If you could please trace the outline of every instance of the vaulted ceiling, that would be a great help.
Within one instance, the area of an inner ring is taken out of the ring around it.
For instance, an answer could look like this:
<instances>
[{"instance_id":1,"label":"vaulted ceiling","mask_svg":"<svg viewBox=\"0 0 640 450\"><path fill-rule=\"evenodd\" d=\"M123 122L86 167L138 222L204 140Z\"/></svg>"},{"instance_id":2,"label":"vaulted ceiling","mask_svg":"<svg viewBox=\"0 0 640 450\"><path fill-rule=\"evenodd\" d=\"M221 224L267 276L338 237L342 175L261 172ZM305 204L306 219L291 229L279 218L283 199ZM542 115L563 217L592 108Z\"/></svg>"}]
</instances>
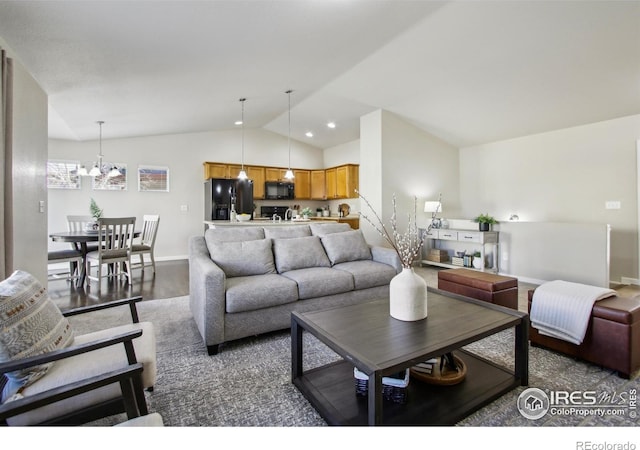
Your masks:
<instances>
[{"instance_id":1,"label":"vaulted ceiling","mask_svg":"<svg viewBox=\"0 0 640 450\"><path fill-rule=\"evenodd\" d=\"M359 138L359 117L378 108L387 110L456 146L467 146L611 119L640 113L640 1L461 1L345 0L55 1L0 1L0 36L49 95L49 136L55 138L78 140L97 139L97 120L105 121L103 138L125 137L231 129L240 117L240 98L245 96L245 127L267 129L287 136L289 127L287 90L292 88L291 137L323 149ZM330 121L337 123L333 130L325 126Z\"/></svg>"}]
</instances>

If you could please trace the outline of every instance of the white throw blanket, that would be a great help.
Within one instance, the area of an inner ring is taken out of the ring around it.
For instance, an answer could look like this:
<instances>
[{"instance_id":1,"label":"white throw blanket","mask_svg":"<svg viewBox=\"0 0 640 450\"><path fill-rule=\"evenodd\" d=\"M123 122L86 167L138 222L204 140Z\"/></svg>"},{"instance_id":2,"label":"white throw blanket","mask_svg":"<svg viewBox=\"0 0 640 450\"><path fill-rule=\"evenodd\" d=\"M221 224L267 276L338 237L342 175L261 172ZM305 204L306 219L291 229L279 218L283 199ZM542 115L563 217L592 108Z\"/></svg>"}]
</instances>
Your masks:
<instances>
[{"instance_id":1,"label":"white throw blanket","mask_svg":"<svg viewBox=\"0 0 640 450\"><path fill-rule=\"evenodd\" d=\"M534 291L530 315L531 325L537 329L540 333L580 345L584 339L593 306L596 301L615 295L615 291L611 289L563 281L555 280L541 285Z\"/></svg>"}]
</instances>

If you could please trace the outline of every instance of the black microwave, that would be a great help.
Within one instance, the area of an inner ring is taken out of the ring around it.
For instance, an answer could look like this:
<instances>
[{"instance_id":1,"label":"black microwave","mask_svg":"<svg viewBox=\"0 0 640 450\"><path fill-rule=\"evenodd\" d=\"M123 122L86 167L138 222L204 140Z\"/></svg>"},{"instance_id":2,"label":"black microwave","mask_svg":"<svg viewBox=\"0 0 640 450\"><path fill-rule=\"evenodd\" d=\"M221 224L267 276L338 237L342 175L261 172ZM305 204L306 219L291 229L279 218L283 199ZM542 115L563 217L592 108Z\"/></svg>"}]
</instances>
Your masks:
<instances>
[{"instance_id":1,"label":"black microwave","mask_svg":"<svg viewBox=\"0 0 640 450\"><path fill-rule=\"evenodd\" d=\"M284 182L267 181L265 184L265 199L283 199L285 200L294 199L294 183L290 182Z\"/></svg>"}]
</instances>

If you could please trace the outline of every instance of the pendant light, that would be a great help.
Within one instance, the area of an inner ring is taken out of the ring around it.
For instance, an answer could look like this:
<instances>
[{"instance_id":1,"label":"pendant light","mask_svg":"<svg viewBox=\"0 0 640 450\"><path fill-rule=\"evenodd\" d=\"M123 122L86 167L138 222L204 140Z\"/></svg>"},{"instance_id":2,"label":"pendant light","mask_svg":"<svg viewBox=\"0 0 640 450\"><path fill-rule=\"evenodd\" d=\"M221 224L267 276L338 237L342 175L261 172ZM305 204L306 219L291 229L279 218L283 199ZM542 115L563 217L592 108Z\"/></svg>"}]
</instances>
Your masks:
<instances>
[{"instance_id":1,"label":"pendant light","mask_svg":"<svg viewBox=\"0 0 640 450\"><path fill-rule=\"evenodd\" d=\"M239 100L242 106L241 113L242 138L241 139L241 170L237 178L241 180L245 180L248 178L246 173L244 169L244 103L246 100L246 98L240 98Z\"/></svg>"},{"instance_id":2,"label":"pendant light","mask_svg":"<svg viewBox=\"0 0 640 450\"><path fill-rule=\"evenodd\" d=\"M102 126L105 121L99 121L95 122L98 123L100 128L99 141L99 154L97 155L98 159L90 171L87 173L85 166L81 166L78 173L83 176L89 175L88 176L94 177L102 175L105 168L103 164L102 141ZM118 168L114 164L106 174L109 178L122 175Z\"/></svg>"},{"instance_id":3,"label":"pendant light","mask_svg":"<svg viewBox=\"0 0 640 450\"><path fill-rule=\"evenodd\" d=\"M288 169L285 174L285 179L291 180L295 177L291 169L291 96L292 90L289 90L284 93L288 94L288 150L289 160Z\"/></svg>"}]
</instances>

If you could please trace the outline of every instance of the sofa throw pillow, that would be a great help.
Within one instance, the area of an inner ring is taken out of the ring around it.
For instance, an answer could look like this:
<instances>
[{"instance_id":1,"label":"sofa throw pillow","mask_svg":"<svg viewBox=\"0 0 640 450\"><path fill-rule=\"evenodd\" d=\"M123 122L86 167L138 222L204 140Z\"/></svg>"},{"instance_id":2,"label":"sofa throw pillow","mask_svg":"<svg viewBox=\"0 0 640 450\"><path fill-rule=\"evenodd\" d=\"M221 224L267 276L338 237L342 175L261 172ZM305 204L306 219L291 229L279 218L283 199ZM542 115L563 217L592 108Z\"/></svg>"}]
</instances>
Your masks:
<instances>
[{"instance_id":1,"label":"sofa throw pillow","mask_svg":"<svg viewBox=\"0 0 640 450\"><path fill-rule=\"evenodd\" d=\"M34 356L70 346L73 342L74 334L68 320L64 317L55 303L51 301L45 288L36 278L27 272L18 270L13 273L10 277L0 283L0 362L6 362L27 357ZM6 374L9 380L4 390L2 398L6 399L43 376L53 363L49 363L12 372Z\"/></svg>"},{"instance_id":2,"label":"sofa throw pillow","mask_svg":"<svg viewBox=\"0 0 640 450\"><path fill-rule=\"evenodd\" d=\"M212 259L225 273L227 277L248 276L275 273L275 268L272 250L272 242L269 238L259 240L239 241L225 242L211 240L209 247L210 255Z\"/></svg>"},{"instance_id":3,"label":"sofa throw pillow","mask_svg":"<svg viewBox=\"0 0 640 450\"><path fill-rule=\"evenodd\" d=\"M355 230L328 234L321 237L321 242L332 265L344 262L372 259L370 248L366 242L361 230Z\"/></svg>"},{"instance_id":4,"label":"sofa throw pillow","mask_svg":"<svg viewBox=\"0 0 640 450\"><path fill-rule=\"evenodd\" d=\"M273 247L276 267L279 274L292 270L314 267L330 267L331 265L318 236L314 236L273 240Z\"/></svg>"},{"instance_id":5,"label":"sofa throw pillow","mask_svg":"<svg viewBox=\"0 0 640 450\"><path fill-rule=\"evenodd\" d=\"M264 227L265 238L275 239L290 238L300 237L311 236L311 231L309 225L297 225L295 226L269 227Z\"/></svg>"},{"instance_id":6,"label":"sofa throw pillow","mask_svg":"<svg viewBox=\"0 0 640 450\"><path fill-rule=\"evenodd\" d=\"M310 227L312 235L321 237L328 234L333 233L350 231L352 230L351 226L347 223L311 223Z\"/></svg>"}]
</instances>

